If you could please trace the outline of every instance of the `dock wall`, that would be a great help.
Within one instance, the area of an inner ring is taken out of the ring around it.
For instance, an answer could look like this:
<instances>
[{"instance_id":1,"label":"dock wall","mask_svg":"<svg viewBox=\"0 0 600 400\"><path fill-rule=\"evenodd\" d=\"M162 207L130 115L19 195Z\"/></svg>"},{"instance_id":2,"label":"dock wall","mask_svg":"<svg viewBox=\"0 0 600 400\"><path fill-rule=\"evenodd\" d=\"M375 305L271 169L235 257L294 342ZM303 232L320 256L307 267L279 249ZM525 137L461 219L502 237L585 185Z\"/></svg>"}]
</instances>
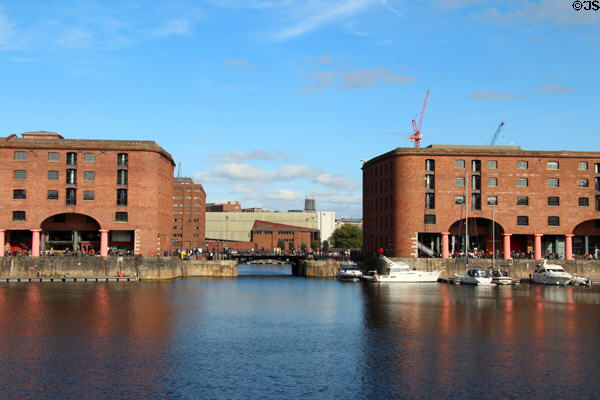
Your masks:
<instances>
[{"instance_id":1,"label":"dock wall","mask_svg":"<svg viewBox=\"0 0 600 400\"><path fill-rule=\"evenodd\" d=\"M298 266L293 266L292 271L293 275L317 278L328 278L335 277L338 269L341 263L340 261L330 260L304 260L299 263Z\"/></svg>"}]
</instances>

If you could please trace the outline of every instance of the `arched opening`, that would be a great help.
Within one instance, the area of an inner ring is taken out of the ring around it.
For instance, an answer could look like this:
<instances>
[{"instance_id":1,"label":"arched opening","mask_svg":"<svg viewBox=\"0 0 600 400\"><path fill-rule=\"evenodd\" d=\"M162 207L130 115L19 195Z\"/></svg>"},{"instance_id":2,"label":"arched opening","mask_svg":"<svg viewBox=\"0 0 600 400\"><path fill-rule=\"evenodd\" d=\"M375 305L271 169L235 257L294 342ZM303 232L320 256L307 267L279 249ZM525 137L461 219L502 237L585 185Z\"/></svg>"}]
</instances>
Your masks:
<instances>
[{"instance_id":1,"label":"arched opening","mask_svg":"<svg viewBox=\"0 0 600 400\"><path fill-rule=\"evenodd\" d=\"M573 246L572 251L575 256L583 256L588 255L595 258L600 258L600 219L593 219L582 222L573 229L574 238L573 236Z\"/></svg>"},{"instance_id":2,"label":"arched opening","mask_svg":"<svg viewBox=\"0 0 600 400\"><path fill-rule=\"evenodd\" d=\"M74 213L64 213L51 216L44 220L41 225L42 230L40 239L41 251L46 252L61 254L72 252L81 252L85 254L98 253L100 249L100 224L93 218L86 215Z\"/></svg>"},{"instance_id":3,"label":"arched opening","mask_svg":"<svg viewBox=\"0 0 600 400\"><path fill-rule=\"evenodd\" d=\"M469 251L470 255L475 255L487 257L491 257L495 249L496 257L499 257L502 251L501 245L504 228L498 223L486 218L469 218L468 221L464 218L453 223L449 229L450 234L449 241L450 253L455 256L463 256L466 249L466 234L468 229Z\"/></svg>"}]
</instances>

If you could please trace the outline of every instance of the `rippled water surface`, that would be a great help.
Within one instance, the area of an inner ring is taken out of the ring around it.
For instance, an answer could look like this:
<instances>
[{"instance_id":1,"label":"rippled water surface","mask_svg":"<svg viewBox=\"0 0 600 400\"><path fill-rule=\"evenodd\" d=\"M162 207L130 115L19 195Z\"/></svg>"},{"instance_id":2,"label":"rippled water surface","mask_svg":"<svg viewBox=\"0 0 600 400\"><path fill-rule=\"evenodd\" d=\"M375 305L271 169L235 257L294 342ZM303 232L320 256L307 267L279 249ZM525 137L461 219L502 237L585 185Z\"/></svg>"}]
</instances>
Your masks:
<instances>
[{"instance_id":1,"label":"rippled water surface","mask_svg":"<svg viewBox=\"0 0 600 400\"><path fill-rule=\"evenodd\" d=\"M436 284L356 284L289 276L289 267L241 267L238 279L194 279L160 282L0 284L0 398L84 398L305 399L470 398L597 398L600 386L600 288L529 286L483 288Z\"/></svg>"}]
</instances>

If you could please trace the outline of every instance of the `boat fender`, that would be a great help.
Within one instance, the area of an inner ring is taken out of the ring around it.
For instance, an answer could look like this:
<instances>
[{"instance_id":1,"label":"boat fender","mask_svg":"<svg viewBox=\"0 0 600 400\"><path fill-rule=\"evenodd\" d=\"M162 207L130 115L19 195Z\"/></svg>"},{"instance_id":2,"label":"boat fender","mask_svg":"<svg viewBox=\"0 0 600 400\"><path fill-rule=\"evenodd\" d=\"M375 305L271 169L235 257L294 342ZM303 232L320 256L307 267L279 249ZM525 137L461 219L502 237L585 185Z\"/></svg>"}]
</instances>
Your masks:
<instances>
[{"instance_id":1,"label":"boat fender","mask_svg":"<svg viewBox=\"0 0 600 400\"><path fill-rule=\"evenodd\" d=\"M481 250L476 253L478 257L480 257L484 254L483 253Z\"/></svg>"}]
</instances>

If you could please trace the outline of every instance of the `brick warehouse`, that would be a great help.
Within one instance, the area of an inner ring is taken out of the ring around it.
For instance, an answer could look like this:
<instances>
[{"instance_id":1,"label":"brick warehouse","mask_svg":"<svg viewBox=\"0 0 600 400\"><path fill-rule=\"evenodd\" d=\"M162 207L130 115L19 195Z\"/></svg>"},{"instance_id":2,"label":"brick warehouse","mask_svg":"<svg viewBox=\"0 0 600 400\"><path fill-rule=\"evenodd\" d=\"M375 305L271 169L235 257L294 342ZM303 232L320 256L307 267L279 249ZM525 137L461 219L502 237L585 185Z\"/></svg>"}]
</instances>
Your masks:
<instances>
[{"instance_id":1,"label":"brick warehouse","mask_svg":"<svg viewBox=\"0 0 600 400\"><path fill-rule=\"evenodd\" d=\"M170 154L152 141L100 140L79 140L65 139L59 134L48 132L23 133L21 139L14 134L0 140L0 152L4 161L1 168L2 207L4 211L0 217L0 245L7 251L21 250L30 252L34 257L47 250L79 250L107 255L109 248L126 250L138 255L158 255L169 249L172 223L173 171L175 164Z\"/></svg>"},{"instance_id":2,"label":"brick warehouse","mask_svg":"<svg viewBox=\"0 0 600 400\"><path fill-rule=\"evenodd\" d=\"M463 252L465 227L469 229L469 248L473 251L490 254L495 243L497 254L510 259L514 253L540 258L550 254L571 259L573 255L597 255L600 250L600 152L548 151L524 151L518 146L479 146L433 145L426 148L399 148L371 159L363 165L363 206L364 250L368 253L383 252L396 257L441 256L447 259L453 252ZM466 206L470 208L466 226Z\"/></svg>"},{"instance_id":3,"label":"brick warehouse","mask_svg":"<svg viewBox=\"0 0 600 400\"><path fill-rule=\"evenodd\" d=\"M173 205L173 218L172 249L189 250L193 248L205 248L206 204L206 194L201 184L196 184L190 177L176 177L174 180Z\"/></svg>"}]
</instances>

